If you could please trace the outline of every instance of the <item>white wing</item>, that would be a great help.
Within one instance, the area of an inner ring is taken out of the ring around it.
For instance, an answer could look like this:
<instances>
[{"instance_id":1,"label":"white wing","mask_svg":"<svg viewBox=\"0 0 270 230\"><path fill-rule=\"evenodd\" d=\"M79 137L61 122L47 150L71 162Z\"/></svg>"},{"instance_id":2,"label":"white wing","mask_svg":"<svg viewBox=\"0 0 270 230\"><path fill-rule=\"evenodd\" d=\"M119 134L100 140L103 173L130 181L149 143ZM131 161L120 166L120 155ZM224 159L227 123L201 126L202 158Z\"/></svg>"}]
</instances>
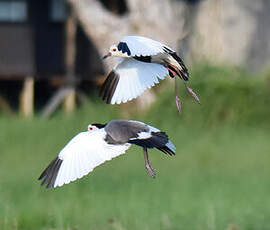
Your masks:
<instances>
[{"instance_id":1,"label":"white wing","mask_svg":"<svg viewBox=\"0 0 270 230\"><path fill-rule=\"evenodd\" d=\"M82 132L75 136L61 151L58 156L58 160L62 161L59 170L47 170L50 166L44 171L44 177L45 183L54 187L61 186L64 184L67 184L86 175L99 165L113 158L125 153L125 152L130 146L130 144L118 145L110 145L105 142L104 138L106 134L104 130L105 129L101 129L93 132ZM54 177L56 181L51 181ZM49 175L54 173L58 175ZM51 179L47 179L47 183L46 181L46 177Z\"/></svg>"},{"instance_id":2,"label":"white wing","mask_svg":"<svg viewBox=\"0 0 270 230\"><path fill-rule=\"evenodd\" d=\"M152 39L140 36L126 36L120 41L126 43L130 51L132 57L133 56L150 56L155 55L159 53L164 53L164 47L172 52L176 52L174 50L167 46L157 41L153 40Z\"/></svg>"},{"instance_id":3,"label":"white wing","mask_svg":"<svg viewBox=\"0 0 270 230\"><path fill-rule=\"evenodd\" d=\"M103 100L107 100L107 103L113 104L117 103L118 104L129 101L137 97L143 93L147 88L150 88L159 83L159 79L164 79L168 74L168 70L163 66L159 64L153 63L149 63L141 62L131 58L123 58L121 62L117 65L109 76L102 88L101 93L103 96ZM118 80L116 80L109 78L114 78Z\"/></svg>"}]
</instances>

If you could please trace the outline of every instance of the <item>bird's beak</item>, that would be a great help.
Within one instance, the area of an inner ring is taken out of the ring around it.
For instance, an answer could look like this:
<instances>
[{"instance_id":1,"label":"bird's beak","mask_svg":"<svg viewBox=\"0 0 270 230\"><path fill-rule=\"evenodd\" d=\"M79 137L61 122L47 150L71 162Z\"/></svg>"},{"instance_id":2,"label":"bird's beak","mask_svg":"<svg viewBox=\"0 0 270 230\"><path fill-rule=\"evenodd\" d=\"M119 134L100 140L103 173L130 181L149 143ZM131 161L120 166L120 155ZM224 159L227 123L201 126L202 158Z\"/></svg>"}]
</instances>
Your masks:
<instances>
[{"instance_id":1,"label":"bird's beak","mask_svg":"<svg viewBox=\"0 0 270 230\"><path fill-rule=\"evenodd\" d=\"M107 58L108 57L113 55L109 52L109 53L104 56L103 59Z\"/></svg>"}]
</instances>

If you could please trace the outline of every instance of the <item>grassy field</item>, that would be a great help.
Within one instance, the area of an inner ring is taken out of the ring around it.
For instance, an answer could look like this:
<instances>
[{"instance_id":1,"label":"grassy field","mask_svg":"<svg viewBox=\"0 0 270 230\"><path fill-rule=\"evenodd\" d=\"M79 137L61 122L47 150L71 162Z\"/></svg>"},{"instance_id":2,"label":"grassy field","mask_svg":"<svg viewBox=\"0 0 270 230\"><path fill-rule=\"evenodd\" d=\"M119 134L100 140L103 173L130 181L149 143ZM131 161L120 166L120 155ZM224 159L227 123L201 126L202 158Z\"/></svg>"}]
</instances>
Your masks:
<instances>
[{"instance_id":1,"label":"grassy field","mask_svg":"<svg viewBox=\"0 0 270 230\"><path fill-rule=\"evenodd\" d=\"M0 158L0 230L7 230L118 230L148 230L153 229L176 230L180 229L213 230L263 230L270 229L270 149L269 108L259 109L268 102L263 93L249 89L249 83L245 83L246 89L242 84L232 100L232 89L227 87L229 91L222 91L221 95L215 93L215 100L210 100L213 96L213 92L207 89L208 83L199 81L191 86L199 92L203 104L198 106L182 92L184 106L181 118L177 115L172 92L161 88L159 94L163 95L158 103L154 105L150 112L143 115L129 114L129 118L140 119L162 129L168 133L177 148L177 155L171 158L155 150L150 150L150 159L158 177L154 179L147 175L144 165L142 150L133 146L126 154L99 167L89 175L75 182L53 190L41 188L37 179L41 172L71 137L88 126L90 122L105 122L109 120L119 118L118 107L91 102L72 115L65 117L60 112L49 121L37 117L32 120L22 120L16 117L0 117L0 143L1 149ZM247 89L259 97L255 106L250 106L255 100L252 96L242 97L247 93ZM224 115L222 111L232 111ZM235 88L238 84L229 83ZM260 83L254 83L256 89Z\"/></svg>"}]
</instances>

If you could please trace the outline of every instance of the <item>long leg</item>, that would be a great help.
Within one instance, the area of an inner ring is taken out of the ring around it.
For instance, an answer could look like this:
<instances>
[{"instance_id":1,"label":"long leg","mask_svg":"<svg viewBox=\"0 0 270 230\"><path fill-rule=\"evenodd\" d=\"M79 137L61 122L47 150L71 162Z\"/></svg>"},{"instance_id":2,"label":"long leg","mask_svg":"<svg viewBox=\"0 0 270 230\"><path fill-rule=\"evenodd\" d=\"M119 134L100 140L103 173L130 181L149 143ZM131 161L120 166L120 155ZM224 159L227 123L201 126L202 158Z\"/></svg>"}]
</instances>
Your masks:
<instances>
[{"instance_id":1,"label":"long leg","mask_svg":"<svg viewBox=\"0 0 270 230\"><path fill-rule=\"evenodd\" d=\"M152 167L151 166L150 162L149 161L148 155L147 148L143 148L144 154L145 164L145 168L146 168L148 173L151 177L155 178L155 173Z\"/></svg>"},{"instance_id":2,"label":"long leg","mask_svg":"<svg viewBox=\"0 0 270 230\"><path fill-rule=\"evenodd\" d=\"M181 113L181 104L180 99L178 95L178 88L176 76L177 74L182 80L181 74L177 67L174 66L174 65L169 64L166 68L168 69L170 76L174 78L175 80L175 89L176 103L177 109L179 113L180 115ZM192 87L191 89L185 81L184 83L187 90L198 103L200 104L200 100L194 91L193 92Z\"/></svg>"},{"instance_id":3,"label":"long leg","mask_svg":"<svg viewBox=\"0 0 270 230\"><path fill-rule=\"evenodd\" d=\"M175 76L179 75L173 70L172 71L172 67L171 69L169 65L168 64L167 68L171 77L175 79L175 91L176 103L177 109L179 113L180 116L181 112L181 103L180 99L178 95L178 90L177 77Z\"/></svg>"},{"instance_id":4,"label":"long leg","mask_svg":"<svg viewBox=\"0 0 270 230\"><path fill-rule=\"evenodd\" d=\"M186 82L184 83L186 88L188 91L196 101L200 104L200 100L196 94L192 89L192 88L189 87Z\"/></svg>"},{"instance_id":5,"label":"long leg","mask_svg":"<svg viewBox=\"0 0 270 230\"><path fill-rule=\"evenodd\" d=\"M178 86L177 79L175 76L174 80L175 78L175 91L176 103L177 109L179 113L180 116L181 113L181 103L180 99L178 95Z\"/></svg>"}]
</instances>

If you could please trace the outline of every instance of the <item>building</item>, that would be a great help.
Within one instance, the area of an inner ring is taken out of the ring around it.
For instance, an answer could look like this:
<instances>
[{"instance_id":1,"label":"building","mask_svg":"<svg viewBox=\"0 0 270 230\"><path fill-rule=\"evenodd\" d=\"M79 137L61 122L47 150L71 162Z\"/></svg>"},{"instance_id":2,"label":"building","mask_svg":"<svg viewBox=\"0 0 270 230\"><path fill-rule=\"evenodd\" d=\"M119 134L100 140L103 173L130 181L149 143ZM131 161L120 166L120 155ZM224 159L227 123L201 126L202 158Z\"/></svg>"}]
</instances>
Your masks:
<instances>
[{"instance_id":1,"label":"building","mask_svg":"<svg viewBox=\"0 0 270 230\"><path fill-rule=\"evenodd\" d=\"M16 101L20 102L21 113L27 116L33 113L35 93L40 95L40 90L44 92L45 97L53 96L43 88L53 87L57 88L68 84L74 86L86 82L90 85L100 76L104 74L104 69L97 50L93 43L86 35L74 16L72 18L72 9L65 0L45 0L41 1L31 0L0 0L0 110L9 110L10 104L17 105ZM44 98L36 101L41 101L48 100L48 98Z\"/></svg>"}]
</instances>

